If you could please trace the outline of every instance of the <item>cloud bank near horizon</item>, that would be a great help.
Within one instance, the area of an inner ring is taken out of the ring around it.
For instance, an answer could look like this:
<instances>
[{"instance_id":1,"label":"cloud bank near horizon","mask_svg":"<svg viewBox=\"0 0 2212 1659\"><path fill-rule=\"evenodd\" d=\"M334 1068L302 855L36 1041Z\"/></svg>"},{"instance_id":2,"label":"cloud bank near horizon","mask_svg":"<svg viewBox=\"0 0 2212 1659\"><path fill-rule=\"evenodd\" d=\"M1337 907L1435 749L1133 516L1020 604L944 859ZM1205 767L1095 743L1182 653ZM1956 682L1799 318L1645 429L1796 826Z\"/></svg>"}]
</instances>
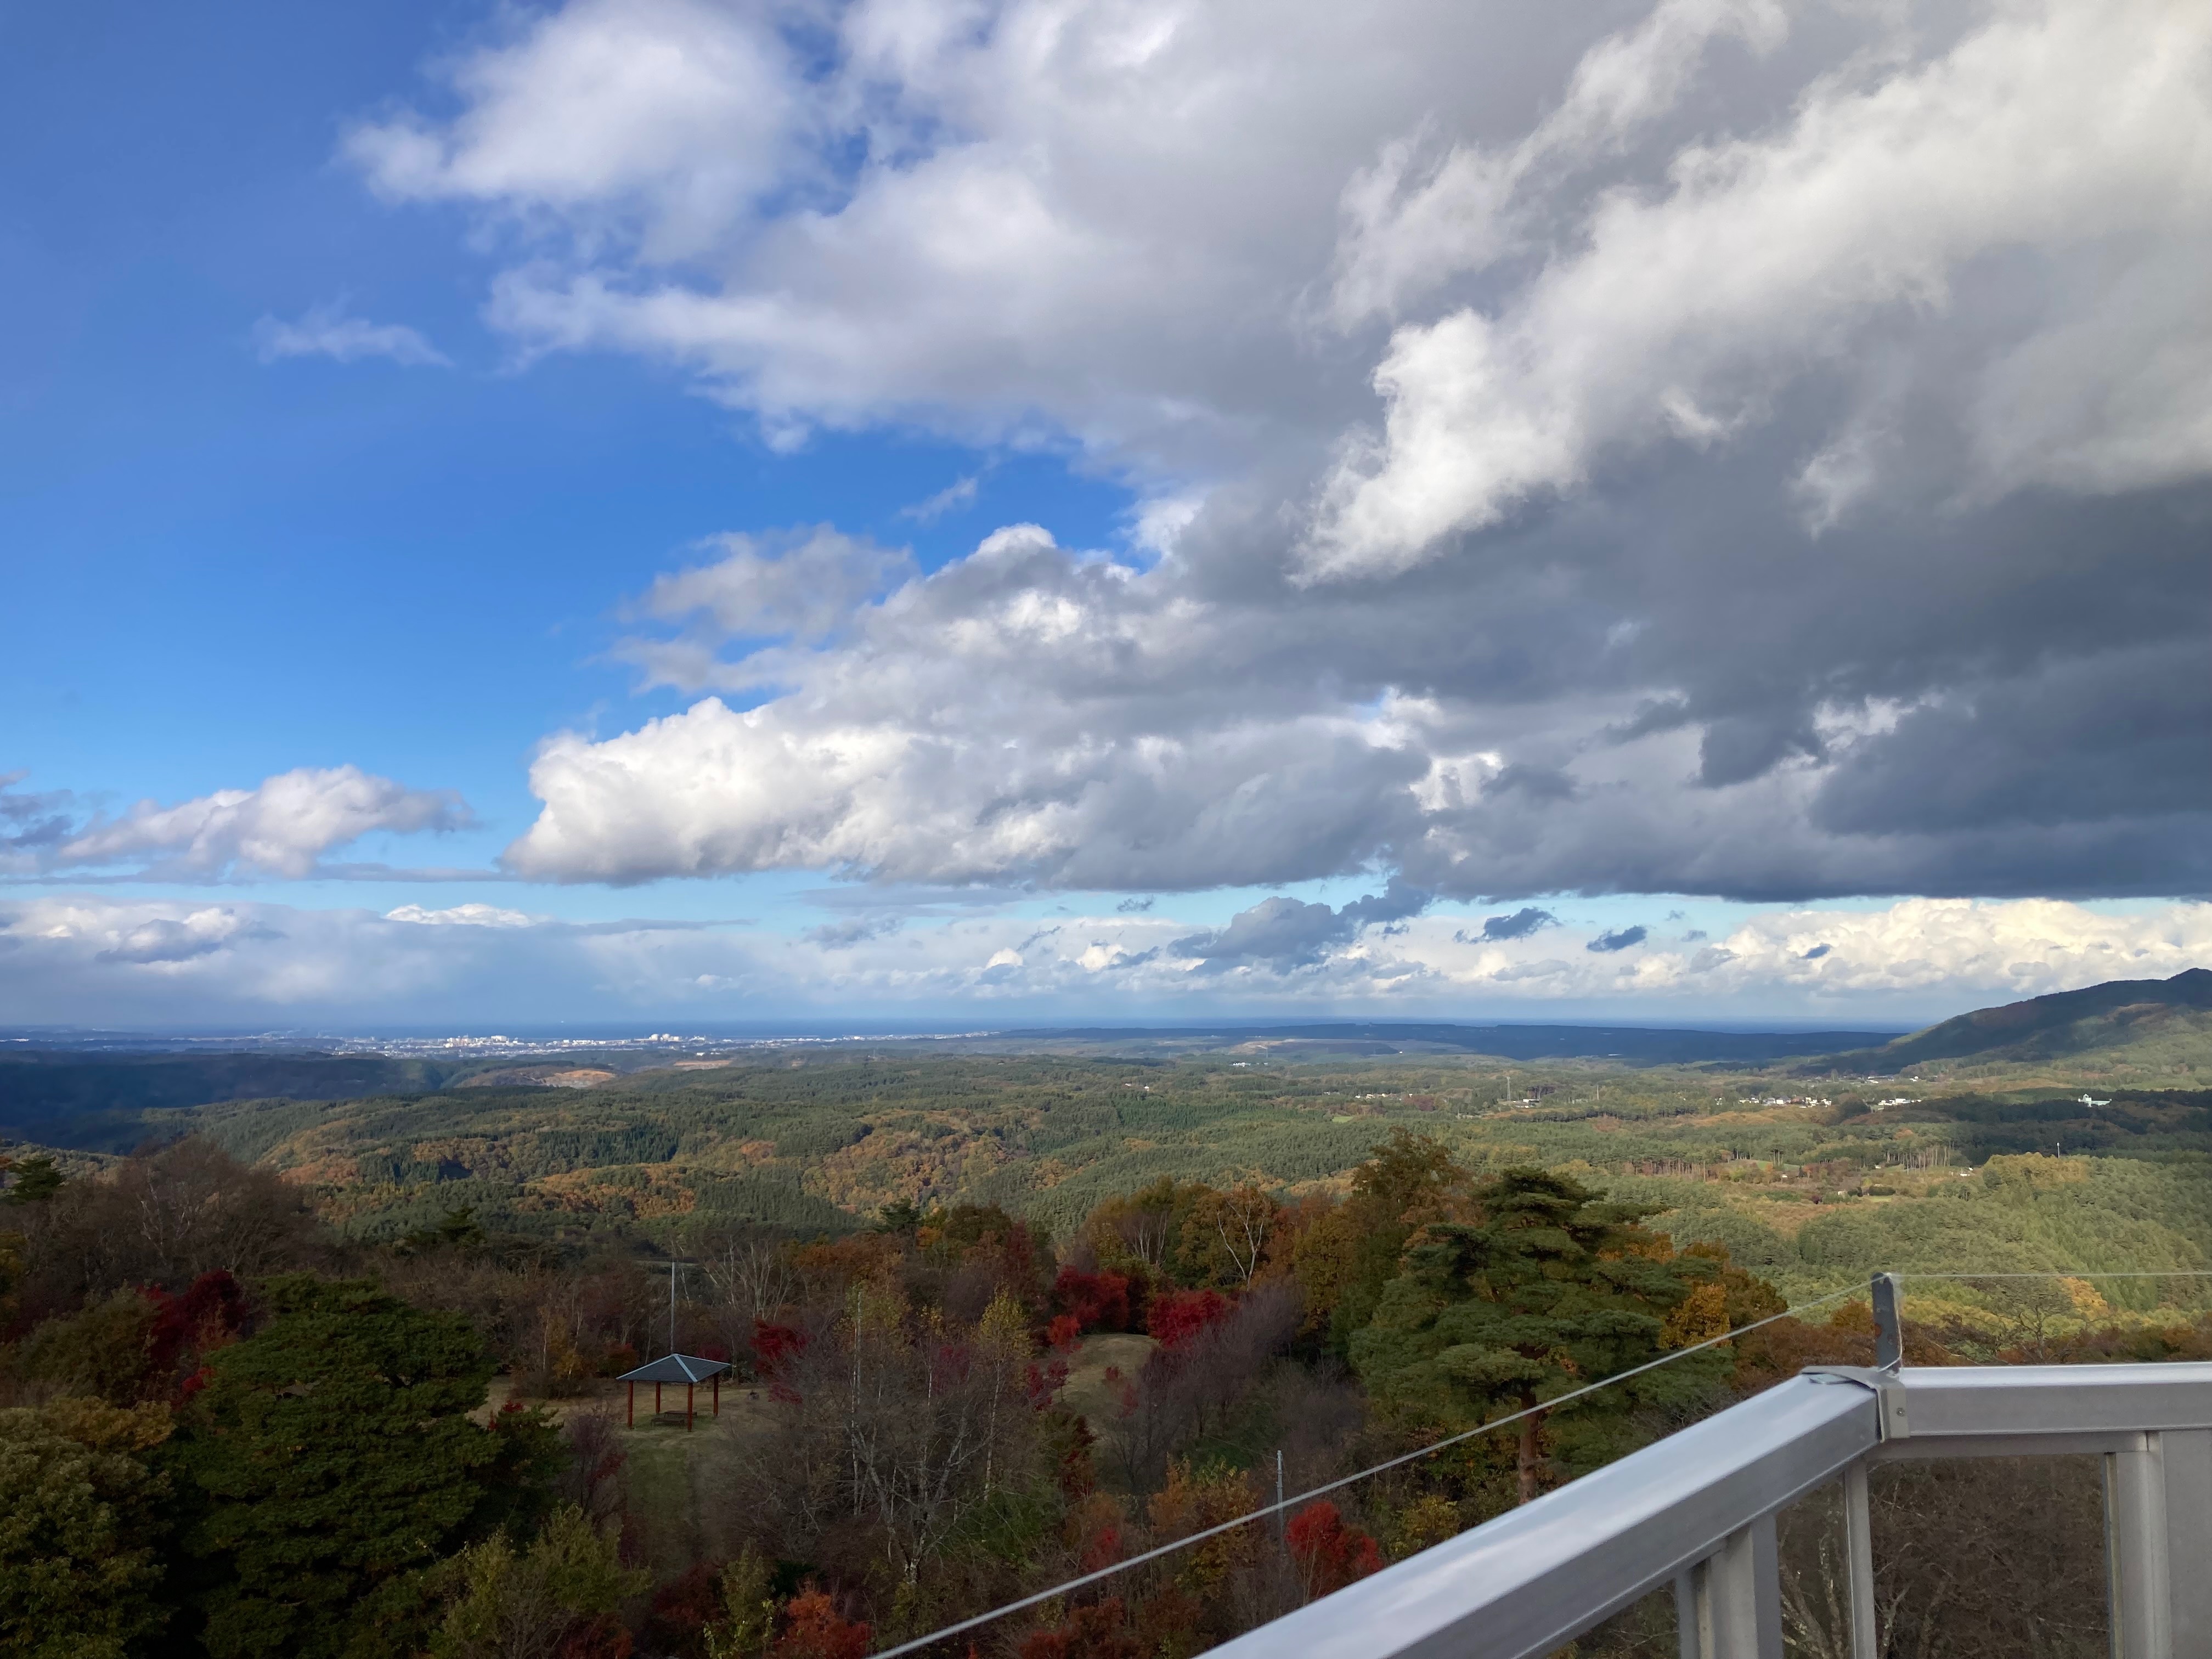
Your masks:
<instances>
[{"instance_id":1,"label":"cloud bank near horizon","mask_svg":"<svg viewBox=\"0 0 2212 1659\"><path fill-rule=\"evenodd\" d=\"M1068 448L1137 494L1131 545L1103 555L1015 526L933 574L834 528L738 538L638 599L624 654L650 683L697 694L688 710L611 735L556 733L532 769L543 811L507 856L531 879L617 883L805 867L870 878L1170 892L1376 872L1449 897L1677 890L1763 901L1867 894L2142 896L2212 891L2212 585L2203 580L2212 500L2212 13L2141 0L1781 7L1765 0L1675 0L1589 12L1393 0L1374 8L1133 0L1112 6L854 4L799 40L767 12L694 0L574 0L511 18L441 68L435 102L356 125L344 153L387 202L462 204L501 260L487 313L523 354L611 350L674 364L786 448L816 429L925 428L975 443Z\"/></svg>"},{"instance_id":2,"label":"cloud bank near horizon","mask_svg":"<svg viewBox=\"0 0 2212 1659\"><path fill-rule=\"evenodd\" d=\"M575 924L485 904L320 911L264 902L137 902L77 896L0 902L0 1000L16 1025L93 1022L105 1026L417 1023L683 1018L712 1021L957 1012L1016 1023L1070 1014L1131 1019L1165 1012L1434 1018L1619 1017L1677 1021L1754 1017L1849 1023L1932 1019L1972 1007L2115 978L2161 978L2212 959L2212 903L2179 903L2119 916L2052 901L1904 901L1877 910L1763 910L1715 939L1651 925L1642 939L1594 951L1583 931L1560 926L1492 940L1437 915L1402 915L1387 896L1339 908L1266 900L1218 930L1193 931L1169 915L1114 913L1047 921L988 915L920 922L872 917L788 937L732 926L636 921Z\"/></svg>"}]
</instances>

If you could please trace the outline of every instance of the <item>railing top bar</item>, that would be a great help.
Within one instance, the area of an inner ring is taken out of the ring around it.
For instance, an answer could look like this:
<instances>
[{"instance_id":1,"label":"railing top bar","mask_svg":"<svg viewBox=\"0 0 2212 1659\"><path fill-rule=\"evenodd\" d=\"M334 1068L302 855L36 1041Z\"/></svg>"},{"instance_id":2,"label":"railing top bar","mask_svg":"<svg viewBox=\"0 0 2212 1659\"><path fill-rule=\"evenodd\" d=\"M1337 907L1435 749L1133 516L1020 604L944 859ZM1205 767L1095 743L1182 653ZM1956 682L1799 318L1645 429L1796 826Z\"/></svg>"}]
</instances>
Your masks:
<instances>
[{"instance_id":1,"label":"railing top bar","mask_svg":"<svg viewBox=\"0 0 2212 1659\"><path fill-rule=\"evenodd\" d=\"M1805 1376L1779 1385L1516 1510L1212 1650L1218 1659L1272 1659L1291 1653L1316 1659L1442 1659L1476 1653L1486 1659L1519 1659L1548 1651L1713 1552L1724 1537L1828 1480L1878 1444L1876 1391L1851 1379ZM2079 1436L2118 1431L2212 1426L2212 1363L2132 1365L1905 1368L1894 1376L1905 1397L1911 1437Z\"/></svg>"},{"instance_id":2,"label":"railing top bar","mask_svg":"<svg viewBox=\"0 0 2212 1659\"><path fill-rule=\"evenodd\" d=\"M2166 1361L2162 1362L2086 1364L1903 1367L1896 1375L1916 1392L2018 1390L2081 1388L2119 1389L2136 1390L2212 1386L2212 1361Z\"/></svg>"},{"instance_id":3,"label":"railing top bar","mask_svg":"<svg viewBox=\"0 0 2212 1659\"><path fill-rule=\"evenodd\" d=\"M1897 1373L1913 1438L1936 1436L2074 1434L2212 1427L2212 1362L2175 1362L2136 1364L1905 1368Z\"/></svg>"},{"instance_id":4,"label":"railing top bar","mask_svg":"<svg viewBox=\"0 0 2212 1659\"><path fill-rule=\"evenodd\" d=\"M1481 1526L1212 1650L1221 1659L1252 1659L1294 1653L1316 1659L1418 1659L1478 1651L1491 1659L1543 1653L1710 1553L1728 1534L1823 1481L1877 1443L1875 1400L1870 1390L1793 1379Z\"/></svg>"}]
</instances>

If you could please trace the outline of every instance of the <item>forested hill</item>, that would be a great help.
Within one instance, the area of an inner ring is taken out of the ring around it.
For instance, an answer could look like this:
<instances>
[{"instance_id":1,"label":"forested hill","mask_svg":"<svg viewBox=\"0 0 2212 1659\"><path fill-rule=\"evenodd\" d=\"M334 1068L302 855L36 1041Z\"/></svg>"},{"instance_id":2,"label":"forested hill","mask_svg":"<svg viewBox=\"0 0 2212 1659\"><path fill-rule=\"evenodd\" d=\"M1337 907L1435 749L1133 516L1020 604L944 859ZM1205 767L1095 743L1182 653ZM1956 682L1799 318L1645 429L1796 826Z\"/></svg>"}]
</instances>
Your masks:
<instances>
[{"instance_id":1,"label":"forested hill","mask_svg":"<svg viewBox=\"0 0 2212 1659\"><path fill-rule=\"evenodd\" d=\"M1837 1068L1883 1073L1945 1060L2027 1064L2059 1060L2076 1061L2127 1049L2194 1049L2212 1060L2212 971L2198 967L2163 980L2116 981L1969 1012L1868 1050L1833 1055L1828 1064Z\"/></svg>"},{"instance_id":2,"label":"forested hill","mask_svg":"<svg viewBox=\"0 0 2212 1659\"><path fill-rule=\"evenodd\" d=\"M64 1145L99 1145L102 1126L113 1125L126 1146L135 1141L142 1113L278 1096L305 1100L337 1100L377 1094L427 1091L446 1086L484 1061L458 1062L354 1054L226 1052L191 1054L100 1054L27 1048L0 1052L0 1131L10 1138Z\"/></svg>"}]
</instances>

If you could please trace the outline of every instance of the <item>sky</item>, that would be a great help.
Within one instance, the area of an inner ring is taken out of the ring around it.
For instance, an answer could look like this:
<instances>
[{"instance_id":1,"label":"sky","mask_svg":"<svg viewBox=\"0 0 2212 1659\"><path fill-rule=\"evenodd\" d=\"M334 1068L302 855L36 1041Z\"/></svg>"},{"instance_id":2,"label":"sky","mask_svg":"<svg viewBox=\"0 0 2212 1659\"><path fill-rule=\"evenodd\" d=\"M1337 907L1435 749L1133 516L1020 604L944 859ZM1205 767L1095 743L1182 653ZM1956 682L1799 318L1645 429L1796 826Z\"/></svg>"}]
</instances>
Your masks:
<instances>
[{"instance_id":1,"label":"sky","mask_svg":"<svg viewBox=\"0 0 2212 1659\"><path fill-rule=\"evenodd\" d=\"M1308 3L1308 0L574 0L538 6L393 2L379 7L19 10L0 70L0 1024L260 1030L906 1018L979 1025L1244 1016L1897 1024L2070 986L2212 964L2212 9L2177 0Z\"/></svg>"}]
</instances>

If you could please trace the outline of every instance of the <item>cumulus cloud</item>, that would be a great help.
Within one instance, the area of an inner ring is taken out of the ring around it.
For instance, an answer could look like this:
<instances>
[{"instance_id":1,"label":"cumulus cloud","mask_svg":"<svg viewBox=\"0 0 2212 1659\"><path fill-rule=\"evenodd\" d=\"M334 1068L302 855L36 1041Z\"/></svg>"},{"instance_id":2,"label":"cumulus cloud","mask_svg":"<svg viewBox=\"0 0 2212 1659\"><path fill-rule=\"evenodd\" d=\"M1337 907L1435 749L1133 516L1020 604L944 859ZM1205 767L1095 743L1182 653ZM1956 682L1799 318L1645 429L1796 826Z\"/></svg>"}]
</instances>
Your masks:
<instances>
[{"instance_id":1,"label":"cumulus cloud","mask_svg":"<svg viewBox=\"0 0 2212 1659\"><path fill-rule=\"evenodd\" d=\"M604 742L564 733L543 745L530 775L545 810L505 856L517 872L540 879L623 881L773 868L830 868L884 880L953 883L1028 881L1091 889L1188 888L1312 876L1316 838L1334 843L1323 857L1355 864L1376 846L1377 802L1401 793L1426 768L1382 722L1313 696L1305 718L1259 685L1251 706L1223 696L1204 658L1215 621L1123 565L1070 556L1036 526L997 532L970 556L903 586L854 617L851 641L824 651L765 647L721 670L726 687L797 688L742 712L715 698ZM1152 708L1125 712L1131 681L1152 683Z\"/></svg>"},{"instance_id":2,"label":"cumulus cloud","mask_svg":"<svg viewBox=\"0 0 2212 1659\"><path fill-rule=\"evenodd\" d=\"M1624 928L1604 932L1589 940L1585 948L1592 953L1615 953L1643 944L1648 937L1648 929L1640 924Z\"/></svg>"},{"instance_id":3,"label":"cumulus cloud","mask_svg":"<svg viewBox=\"0 0 2212 1659\"><path fill-rule=\"evenodd\" d=\"M2114 895L2212 891L2212 783L2191 749L2212 678L2212 325L2199 294L2212 248L2212 14L2156 0L1928 0L1790 9L1763 0L1666 0L1625 12L1394 0L1367 8L1152 0L1106 8L1005 0L973 9L862 0L797 43L763 13L670 0L579 0L524 15L440 68L441 117L402 111L357 127L347 152L387 200L468 204L501 261L487 313L525 352L617 349L678 365L783 444L817 427L924 426L981 442L1073 448L1137 493L1132 549L1108 558L1014 526L935 574L826 528L729 540L638 599L622 652L651 682L705 696L684 712L604 738L556 734L532 769L543 812L507 856L523 875L604 882L806 867L895 881L1171 890L1389 872L1418 890L1496 902L1565 891L1690 891L1763 900L1881 893Z\"/></svg>"},{"instance_id":4,"label":"cumulus cloud","mask_svg":"<svg viewBox=\"0 0 2212 1659\"><path fill-rule=\"evenodd\" d=\"M1189 927L1167 916L1085 915L1044 929L1014 916L968 916L825 938L641 921L429 925L358 911L78 897L0 900L0 1001L20 1023L362 1024L638 1018L711 1022L843 1014L860 1006L1024 1023L1046 1013L1139 1016L1164 1008L1443 1019L1609 1015L1676 1019L1753 1013L1832 1022L1934 1019L1974 1006L2114 978L2157 978L2212 962L2212 905L2181 903L2121 915L2053 902L1908 901L1867 912L1777 908L1744 919L1719 945L1613 955L1547 951L1552 935L1486 944L1429 913L1327 940L1313 918L1264 903L1239 920L1252 951L1205 959L1182 951Z\"/></svg>"},{"instance_id":5,"label":"cumulus cloud","mask_svg":"<svg viewBox=\"0 0 2212 1659\"><path fill-rule=\"evenodd\" d=\"M1973 894L2186 891L2212 880L2194 775L2106 763L2096 794L2042 787L2036 817L1976 777L2034 779L2058 737L2087 746L2096 715L2078 700L2020 698L2016 675L1969 683L1972 721L1931 700L1903 713L1818 708L1778 732L1774 710L1636 727L1637 692L1607 696L1517 656L1516 637L1545 626L1540 592L1495 582L1493 614L1469 623L1393 594L1343 595L1323 610L1276 595L1235 605L1208 602L1188 565L1139 568L1062 549L1033 526L998 532L970 556L856 608L836 639L720 649L702 632L693 658L749 708L713 698L611 738L562 733L542 745L530 775L544 809L505 856L530 878L623 882L772 869L831 869L879 882L1017 884L1142 892L1314 879L1384 866L1413 888L1458 896L1534 895L1573 889L1707 892L1753 899L1907 890ZM1938 817L1920 782L1946 750L1995 738L1934 793L1962 804ZM1515 755L1568 776L1564 791L1514 787ZM1411 689L1393 682L1425 658L1459 683ZM2143 730L2143 752L2161 757L2180 733L2172 720ZM2141 678L2088 676L2092 691Z\"/></svg>"},{"instance_id":6,"label":"cumulus cloud","mask_svg":"<svg viewBox=\"0 0 2212 1659\"><path fill-rule=\"evenodd\" d=\"M10 780L0 779L0 824L21 825L0 841L0 874L26 875L71 869L114 871L164 878L218 878L258 875L295 878L318 873L325 855L374 832L404 834L453 830L471 823L466 805L451 792L414 789L349 765L330 769L300 769L270 777L253 789L226 789L169 806L145 799L119 815L79 814L71 797L10 795Z\"/></svg>"},{"instance_id":7,"label":"cumulus cloud","mask_svg":"<svg viewBox=\"0 0 2212 1659\"><path fill-rule=\"evenodd\" d=\"M264 314L252 331L258 355L264 363L307 356L325 356L344 363L368 358L382 358L405 366L452 367L451 361L416 329L400 324L377 324L346 314L343 301L313 307L297 320L289 322Z\"/></svg>"}]
</instances>

